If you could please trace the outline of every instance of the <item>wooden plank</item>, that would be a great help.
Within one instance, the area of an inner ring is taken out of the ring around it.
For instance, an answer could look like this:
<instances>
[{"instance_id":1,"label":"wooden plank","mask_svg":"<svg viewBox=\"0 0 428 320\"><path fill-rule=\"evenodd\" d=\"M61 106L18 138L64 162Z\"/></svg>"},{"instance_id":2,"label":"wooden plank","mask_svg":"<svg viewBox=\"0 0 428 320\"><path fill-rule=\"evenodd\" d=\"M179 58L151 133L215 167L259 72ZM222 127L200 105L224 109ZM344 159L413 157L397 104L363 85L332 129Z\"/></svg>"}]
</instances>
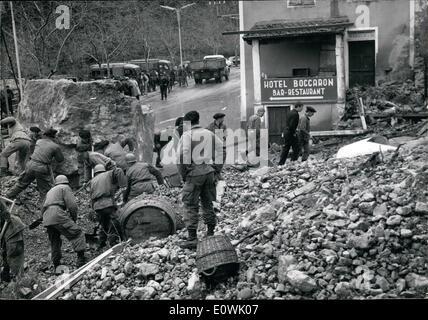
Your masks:
<instances>
[{"instance_id":1,"label":"wooden plank","mask_svg":"<svg viewBox=\"0 0 428 320\"><path fill-rule=\"evenodd\" d=\"M359 100L360 113L360 117L362 124L362 126L364 130L367 130L367 126L365 118L365 114L363 101L361 97L357 100Z\"/></svg>"},{"instance_id":2,"label":"wooden plank","mask_svg":"<svg viewBox=\"0 0 428 320\"><path fill-rule=\"evenodd\" d=\"M68 290L82 278L84 274L88 271L93 267L104 260L112 254L121 252L131 241L131 239L123 243L118 244L106 251L80 268L71 273L66 279L61 281L61 284L55 284L33 298L31 300L49 300L54 299L60 296L64 292Z\"/></svg>"},{"instance_id":3,"label":"wooden plank","mask_svg":"<svg viewBox=\"0 0 428 320\"><path fill-rule=\"evenodd\" d=\"M371 130L368 130L359 129L355 130L342 130L322 131L313 131L311 132L311 136L318 136L320 137L325 136L348 136L359 135L371 132Z\"/></svg>"}]
</instances>

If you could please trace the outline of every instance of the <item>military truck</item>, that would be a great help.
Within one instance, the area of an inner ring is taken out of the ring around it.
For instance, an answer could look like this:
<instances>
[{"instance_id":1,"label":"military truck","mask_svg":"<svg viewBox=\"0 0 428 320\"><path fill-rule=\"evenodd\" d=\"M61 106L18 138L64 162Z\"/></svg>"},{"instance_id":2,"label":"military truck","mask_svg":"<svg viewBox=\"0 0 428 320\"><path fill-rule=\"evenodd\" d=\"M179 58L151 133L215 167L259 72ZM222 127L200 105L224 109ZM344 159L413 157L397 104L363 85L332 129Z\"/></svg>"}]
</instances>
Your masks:
<instances>
[{"instance_id":1,"label":"military truck","mask_svg":"<svg viewBox=\"0 0 428 320\"><path fill-rule=\"evenodd\" d=\"M195 80L195 84L202 84L203 80L207 81L211 79L215 79L216 83L221 83L223 76L225 80L229 80L229 68L227 65L225 57L221 55L212 55L210 56L205 56L202 60L198 61L194 61L190 63L190 67L193 72L193 75Z\"/></svg>"}]
</instances>

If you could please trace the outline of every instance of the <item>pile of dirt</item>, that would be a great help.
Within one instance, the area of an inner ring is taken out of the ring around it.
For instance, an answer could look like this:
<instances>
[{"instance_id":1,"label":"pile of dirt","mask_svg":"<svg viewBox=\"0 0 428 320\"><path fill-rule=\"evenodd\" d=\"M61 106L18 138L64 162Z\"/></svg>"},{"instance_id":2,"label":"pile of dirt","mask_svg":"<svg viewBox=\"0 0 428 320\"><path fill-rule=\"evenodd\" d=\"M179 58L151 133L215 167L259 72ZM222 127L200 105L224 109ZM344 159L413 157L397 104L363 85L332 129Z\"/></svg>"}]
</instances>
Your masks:
<instances>
[{"instance_id":1,"label":"pile of dirt","mask_svg":"<svg viewBox=\"0 0 428 320\"><path fill-rule=\"evenodd\" d=\"M383 162L377 165L369 162L367 157L340 160L334 159L288 164L283 167L265 168L243 173L232 168L226 169L223 175L228 185L222 201L216 233L238 240L260 226L265 226L267 231L246 240L236 247L242 266L239 275L220 285L209 287L199 280L195 252L182 249L176 244L186 236L184 229L165 239L153 239L125 249L122 253L115 254L85 275L81 281L63 295L61 299L299 299L364 299L426 297L428 292L428 192L427 139L409 142L397 153L384 154ZM201 239L206 231L202 228L198 235Z\"/></svg>"}]
</instances>

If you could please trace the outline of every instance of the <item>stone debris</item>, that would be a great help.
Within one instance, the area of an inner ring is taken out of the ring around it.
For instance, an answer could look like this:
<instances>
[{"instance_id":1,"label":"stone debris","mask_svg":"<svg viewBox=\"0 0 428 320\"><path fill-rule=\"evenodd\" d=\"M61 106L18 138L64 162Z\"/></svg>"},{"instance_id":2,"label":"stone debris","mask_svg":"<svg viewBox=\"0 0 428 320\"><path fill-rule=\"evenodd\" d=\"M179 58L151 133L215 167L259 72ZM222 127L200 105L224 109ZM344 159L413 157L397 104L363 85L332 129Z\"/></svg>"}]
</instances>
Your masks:
<instances>
[{"instance_id":1,"label":"stone debris","mask_svg":"<svg viewBox=\"0 0 428 320\"><path fill-rule=\"evenodd\" d=\"M164 239L152 239L126 248L120 253L115 253L86 273L80 281L62 295L59 299L208 299L318 299L425 298L428 291L427 265L428 247L428 190L428 167L425 162L428 155L428 144L421 143L401 148L398 157L388 153L384 155L383 162L373 167L367 166L351 174L353 170L366 161L368 156L347 159L311 160L305 163L288 163L283 167L272 167L267 170L239 172L231 168L225 168L223 176L226 182L226 190L221 200L216 233L226 235L232 240L237 241L259 227L266 227L263 231L237 245L236 250L241 264L239 275L211 288L199 278L196 266L196 252L178 247L178 243L186 237L187 231L183 229ZM162 194L175 201L180 197L181 189L169 189ZM89 200L82 196L78 202L86 209ZM202 226L197 233L200 240L205 236L205 230ZM269 181L270 188L262 187ZM48 279L52 285L55 279Z\"/></svg>"}]
</instances>

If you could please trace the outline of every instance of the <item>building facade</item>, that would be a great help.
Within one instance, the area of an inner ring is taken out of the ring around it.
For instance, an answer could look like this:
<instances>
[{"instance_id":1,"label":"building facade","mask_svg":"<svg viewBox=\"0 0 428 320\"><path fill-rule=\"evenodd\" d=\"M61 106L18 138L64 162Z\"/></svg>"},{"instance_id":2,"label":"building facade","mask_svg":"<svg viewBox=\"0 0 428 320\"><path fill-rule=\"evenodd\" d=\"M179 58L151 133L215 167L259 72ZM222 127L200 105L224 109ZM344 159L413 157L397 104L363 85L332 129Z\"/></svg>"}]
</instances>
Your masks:
<instances>
[{"instance_id":1,"label":"building facade","mask_svg":"<svg viewBox=\"0 0 428 320\"><path fill-rule=\"evenodd\" d=\"M357 85L376 85L383 81L412 78L414 73L415 49L415 15L426 8L426 0L280 0L276 1L240 1L241 67L241 121L242 126L258 107L266 108L265 126L269 129L269 142L280 142L281 133L287 113L298 100L313 107L318 111L312 119L313 130L333 130L341 116L344 109L347 88Z\"/></svg>"}]
</instances>

